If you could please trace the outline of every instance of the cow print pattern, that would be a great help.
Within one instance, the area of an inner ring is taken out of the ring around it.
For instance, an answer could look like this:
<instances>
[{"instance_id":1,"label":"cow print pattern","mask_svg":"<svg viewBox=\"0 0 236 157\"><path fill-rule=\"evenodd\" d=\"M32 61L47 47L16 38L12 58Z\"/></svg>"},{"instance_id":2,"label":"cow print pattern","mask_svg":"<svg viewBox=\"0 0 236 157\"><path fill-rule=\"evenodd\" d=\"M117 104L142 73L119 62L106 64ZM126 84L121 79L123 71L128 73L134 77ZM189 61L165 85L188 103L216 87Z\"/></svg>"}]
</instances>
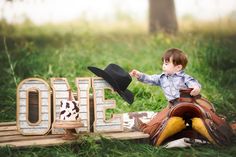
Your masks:
<instances>
[{"instance_id":1,"label":"cow print pattern","mask_svg":"<svg viewBox=\"0 0 236 157\"><path fill-rule=\"evenodd\" d=\"M79 118L79 106L78 101L73 100L71 101L66 100L62 100L60 106L60 118L58 119L63 120L78 120Z\"/></svg>"}]
</instances>

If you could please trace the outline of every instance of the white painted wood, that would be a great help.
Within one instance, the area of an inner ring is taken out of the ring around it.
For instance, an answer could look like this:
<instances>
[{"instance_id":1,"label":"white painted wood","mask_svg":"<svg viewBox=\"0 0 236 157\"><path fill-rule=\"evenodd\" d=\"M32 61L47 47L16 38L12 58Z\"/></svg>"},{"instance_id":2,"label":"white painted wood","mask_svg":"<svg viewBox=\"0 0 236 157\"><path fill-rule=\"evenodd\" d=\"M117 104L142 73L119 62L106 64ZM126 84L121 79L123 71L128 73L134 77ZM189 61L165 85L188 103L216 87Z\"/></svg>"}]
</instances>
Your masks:
<instances>
[{"instance_id":1,"label":"white painted wood","mask_svg":"<svg viewBox=\"0 0 236 157\"><path fill-rule=\"evenodd\" d=\"M90 119L89 102L89 90L91 87L91 79L89 78L77 78L76 81L77 86L78 90L78 99L80 106L80 112L79 110L80 117L84 125L83 127L79 128L76 129L77 132L81 132L83 131L90 132Z\"/></svg>"},{"instance_id":2,"label":"white painted wood","mask_svg":"<svg viewBox=\"0 0 236 157\"><path fill-rule=\"evenodd\" d=\"M115 114L113 115L111 119L107 120L106 119L105 115L106 109L110 109L115 108L116 104L115 100L105 100L104 91L106 89L110 89L112 90L111 86L103 79L101 78L93 78L92 81L93 92L94 98L94 105L95 117L94 128L94 132L110 132L123 131L123 118L121 115Z\"/></svg>"},{"instance_id":3,"label":"white painted wood","mask_svg":"<svg viewBox=\"0 0 236 157\"><path fill-rule=\"evenodd\" d=\"M22 130L22 134L27 135L38 135L40 132L40 130L44 130L48 128L42 128L44 127L40 128L36 128L32 129L26 128Z\"/></svg>"},{"instance_id":4,"label":"white painted wood","mask_svg":"<svg viewBox=\"0 0 236 157\"><path fill-rule=\"evenodd\" d=\"M86 113L87 111L87 106L83 106L85 105L81 106L83 105L80 106L80 111L81 113L84 112Z\"/></svg>"},{"instance_id":5,"label":"white painted wood","mask_svg":"<svg viewBox=\"0 0 236 157\"><path fill-rule=\"evenodd\" d=\"M21 106L25 106L26 108L26 97L22 98L22 96L19 101L20 101Z\"/></svg>"},{"instance_id":6,"label":"white painted wood","mask_svg":"<svg viewBox=\"0 0 236 157\"><path fill-rule=\"evenodd\" d=\"M19 123L21 125L21 129L23 130L28 129L36 129L36 130L36 131L40 131L41 130L37 130L38 128L45 128L46 129L48 125L48 120L42 120L40 125L32 125L29 127L28 128L28 123L24 120L20 120Z\"/></svg>"},{"instance_id":7,"label":"white painted wood","mask_svg":"<svg viewBox=\"0 0 236 157\"><path fill-rule=\"evenodd\" d=\"M33 79L30 79L27 81L27 84L33 84L33 85L37 85L37 84L44 84L42 82L39 81L37 77L35 80L33 80L34 78ZM25 86L23 85L23 87ZM36 80L37 79L37 80ZM24 89L24 88L23 89Z\"/></svg>"},{"instance_id":8,"label":"white painted wood","mask_svg":"<svg viewBox=\"0 0 236 157\"><path fill-rule=\"evenodd\" d=\"M80 118L81 118L84 125L84 126L80 128L76 128L76 131L77 133L82 132L90 132L90 118L89 101L89 91L91 87L91 79L89 78L77 78L76 81L78 92L78 99L80 106L80 112L79 110Z\"/></svg>"},{"instance_id":9,"label":"white painted wood","mask_svg":"<svg viewBox=\"0 0 236 157\"><path fill-rule=\"evenodd\" d=\"M89 105L89 89L91 85L90 80L90 78L76 78L76 83L78 91L77 93L78 97L78 103L83 105L82 111L80 106L79 105L80 111L79 113L80 119L83 119L84 126L82 130L86 130L88 133L90 129L89 126L89 109L88 111ZM54 102L53 106L54 110L54 122L58 120L59 120L60 110L60 104L62 100L68 99L69 95L68 89L71 89L68 82L66 78L52 78L51 81L51 85L53 89L53 96ZM52 134L63 134L64 132L63 130L58 128L54 128L54 126L53 124L52 130ZM73 95L72 94L72 99L75 99ZM79 131L80 127L79 129L75 129Z\"/></svg>"},{"instance_id":10,"label":"white painted wood","mask_svg":"<svg viewBox=\"0 0 236 157\"><path fill-rule=\"evenodd\" d=\"M96 95L97 98L100 97L104 96L103 95L103 90L97 90Z\"/></svg>"},{"instance_id":11,"label":"white painted wood","mask_svg":"<svg viewBox=\"0 0 236 157\"><path fill-rule=\"evenodd\" d=\"M96 104L101 104L102 105L106 103L103 102L103 98L101 97L96 97ZM96 92L95 93L96 95Z\"/></svg>"},{"instance_id":12,"label":"white painted wood","mask_svg":"<svg viewBox=\"0 0 236 157\"><path fill-rule=\"evenodd\" d=\"M84 84L80 84L80 89L83 90L87 90L85 89L90 88L87 83L86 81L86 83L80 82Z\"/></svg>"},{"instance_id":13,"label":"white painted wood","mask_svg":"<svg viewBox=\"0 0 236 157\"><path fill-rule=\"evenodd\" d=\"M87 89L80 89L80 97L85 98L87 98Z\"/></svg>"},{"instance_id":14,"label":"white painted wood","mask_svg":"<svg viewBox=\"0 0 236 157\"><path fill-rule=\"evenodd\" d=\"M61 98L55 97L56 99L57 100L53 99L56 101L53 101L57 104L60 104L62 100L64 100L68 98L69 97ZM59 111L60 107L60 105L55 106L57 107L56 111Z\"/></svg>"},{"instance_id":15,"label":"white painted wood","mask_svg":"<svg viewBox=\"0 0 236 157\"><path fill-rule=\"evenodd\" d=\"M105 87L111 87L105 80L103 81L96 81L96 85L95 83L94 86L96 89L103 89L105 85Z\"/></svg>"},{"instance_id":16,"label":"white painted wood","mask_svg":"<svg viewBox=\"0 0 236 157\"><path fill-rule=\"evenodd\" d=\"M50 93L50 88L46 81L43 80L38 78L29 78L24 80L18 85L17 90L17 128L20 133L24 135L43 135L49 131L51 124L51 107L50 102L51 104ZM28 104L29 101L28 92L32 90L37 90L39 94L39 118L38 122L34 123L30 123L28 119L28 115L30 111L27 110L29 109ZM25 131L26 129L31 130L31 132Z\"/></svg>"},{"instance_id":17,"label":"white painted wood","mask_svg":"<svg viewBox=\"0 0 236 157\"><path fill-rule=\"evenodd\" d=\"M87 115L88 116L87 112L80 112L80 118L84 120L87 120L88 121Z\"/></svg>"},{"instance_id":18,"label":"white painted wood","mask_svg":"<svg viewBox=\"0 0 236 157\"><path fill-rule=\"evenodd\" d=\"M45 91L40 91L41 93L41 98L48 99L49 95L48 94L48 90L47 92ZM21 98L24 99L26 99L27 95L27 91L20 91L19 93ZM27 86L29 87L24 89L29 89L34 87L35 88L41 89L37 87L39 87L41 86L35 87L34 86L33 84L29 84L32 86Z\"/></svg>"},{"instance_id":19,"label":"white painted wood","mask_svg":"<svg viewBox=\"0 0 236 157\"><path fill-rule=\"evenodd\" d=\"M62 92L62 90L61 88L59 92L58 90L55 92L56 96L55 94L56 99L68 99L69 95L69 91L68 93L67 88L65 88ZM53 87L56 89L58 88ZM74 99L74 98L73 97L73 99Z\"/></svg>"},{"instance_id":20,"label":"white painted wood","mask_svg":"<svg viewBox=\"0 0 236 157\"><path fill-rule=\"evenodd\" d=\"M120 114L116 114L118 115L113 115L112 124L112 125L115 124L120 124ZM97 118L97 122L100 123L102 124L100 125L107 125L106 123L102 123L110 120L104 120L104 118ZM108 123L108 126L110 124L112 123Z\"/></svg>"},{"instance_id":21,"label":"white painted wood","mask_svg":"<svg viewBox=\"0 0 236 157\"><path fill-rule=\"evenodd\" d=\"M42 92L45 91L47 91L47 85L46 85L42 82L38 81L38 83L35 83L35 84L29 81L29 82L26 83L22 85L21 90L29 89L29 88L33 86L33 87L38 88L42 90Z\"/></svg>"},{"instance_id":22,"label":"white painted wood","mask_svg":"<svg viewBox=\"0 0 236 157\"><path fill-rule=\"evenodd\" d=\"M85 97L81 98L80 99L80 105L83 104L81 105L86 105L87 107L87 102L89 98L83 98Z\"/></svg>"},{"instance_id":23,"label":"white painted wood","mask_svg":"<svg viewBox=\"0 0 236 157\"><path fill-rule=\"evenodd\" d=\"M96 110L96 118L104 118L104 113L105 112L101 111L100 112Z\"/></svg>"},{"instance_id":24,"label":"white painted wood","mask_svg":"<svg viewBox=\"0 0 236 157\"><path fill-rule=\"evenodd\" d=\"M68 88L69 90L70 88L70 87L66 78L51 78L51 86L53 90L53 103L54 101L53 108L53 112L54 124L58 119L59 121L59 117L61 101L66 99L67 100L69 96ZM64 133L63 129L53 127L55 126L53 124L52 126L52 134L62 134ZM74 99L74 97L72 94L72 99Z\"/></svg>"},{"instance_id":25,"label":"white painted wood","mask_svg":"<svg viewBox=\"0 0 236 157\"><path fill-rule=\"evenodd\" d=\"M54 84L54 88L58 89L57 90L57 91L61 91L59 90L64 91L64 89L68 88L67 85L68 84L61 84L63 83L59 81L55 81ZM68 92L67 91L67 93L68 93Z\"/></svg>"},{"instance_id":26,"label":"white painted wood","mask_svg":"<svg viewBox=\"0 0 236 157\"><path fill-rule=\"evenodd\" d=\"M119 125L110 125L102 126L104 125L100 125L96 127L96 131L99 132L120 132L118 131L122 130L123 127ZM111 127L113 130L114 131L111 131Z\"/></svg>"}]
</instances>

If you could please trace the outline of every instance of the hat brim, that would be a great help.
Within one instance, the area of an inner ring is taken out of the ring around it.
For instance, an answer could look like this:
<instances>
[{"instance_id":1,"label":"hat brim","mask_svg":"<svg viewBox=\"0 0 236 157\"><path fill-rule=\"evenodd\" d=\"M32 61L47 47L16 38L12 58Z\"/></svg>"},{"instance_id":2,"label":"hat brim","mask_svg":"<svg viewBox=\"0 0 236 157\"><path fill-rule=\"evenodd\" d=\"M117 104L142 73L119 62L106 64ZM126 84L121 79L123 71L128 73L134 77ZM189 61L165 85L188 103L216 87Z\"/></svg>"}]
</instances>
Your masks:
<instances>
[{"instance_id":1,"label":"hat brim","mask_svg":"<svg viewBox=\"0 0 236 157\"><path fill-rule=\"evenodd\" d=\"M132 104L134 100L134 94L133 96L132 92L127 89L124 91L119 90L117 91L120 96L127 102L130 104Z\"/></svg>"},{"instance_id":2,"label":"hat brim","mask_svg":"<svg viewBox=\"0 0 236 157\"><path fill-rule=\"evenodd\" d=\"M132 104L134 99L134 97L132 93L133 92L131 92L127 89L123 91L119 89L119 87L112 77L107 73L103 70L96 67L93 67L89 66L88 69L96 75L96 76L101 77L111 85L116 92L117 90L117 92L124 100L130 104Z\"/></svg>"}]
</instances>

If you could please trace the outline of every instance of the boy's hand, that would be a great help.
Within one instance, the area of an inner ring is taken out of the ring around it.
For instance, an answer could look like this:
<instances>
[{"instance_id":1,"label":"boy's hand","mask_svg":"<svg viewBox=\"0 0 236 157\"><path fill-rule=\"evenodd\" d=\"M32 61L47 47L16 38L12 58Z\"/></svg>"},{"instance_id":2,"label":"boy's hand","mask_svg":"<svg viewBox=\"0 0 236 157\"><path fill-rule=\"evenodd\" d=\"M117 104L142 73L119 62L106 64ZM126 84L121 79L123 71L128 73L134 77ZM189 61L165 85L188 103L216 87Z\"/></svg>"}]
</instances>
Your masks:
<instances>
[{"instance_id":1,"label":"boy's hand","mask_svg":"<svg viewBox=\"0 0 236 157\"><path fill-rule=\"evenodd\" d=\"M139 77L140 79L141 73L142 72L137 71L139 70L133 69L129 74L129 75L138 79Z\"/></svg>"},{"instance_id":2,"label":"boy's hand","mask_svg":"<svg viewBox=\"0 0 236 157\"><path fill-rule=\"evenodd\" d=\"M199 86L195 86L191 88L193 88L193 89L190 93L190 95L195 96L199 94L201 89Z\"/></svg>"}]
</instances>

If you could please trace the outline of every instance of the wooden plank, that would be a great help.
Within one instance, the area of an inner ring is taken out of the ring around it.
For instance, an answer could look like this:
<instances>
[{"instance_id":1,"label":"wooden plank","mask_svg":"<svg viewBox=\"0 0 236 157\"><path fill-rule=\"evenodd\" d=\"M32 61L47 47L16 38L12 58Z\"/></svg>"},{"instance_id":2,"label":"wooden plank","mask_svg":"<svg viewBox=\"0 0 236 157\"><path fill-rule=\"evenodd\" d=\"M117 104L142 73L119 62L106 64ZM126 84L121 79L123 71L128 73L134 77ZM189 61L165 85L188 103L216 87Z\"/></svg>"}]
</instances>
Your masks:
<instances>
[{"instance_id":1,"label":"wooden plank","mask_svg":"<svg viewBox=\"0 0 236 157\"><path fill-rule=\"evenodd\" d=\"M50 139L41 139L25 141L15 141L3 143L0 143L0 147L7 146L20 148L32 146L49 146L61 144L67 143L71 143L75 141L65 140L61 139L63 138L52 138Z\"/></svg>"},{"instance_id":2,"label":"wooden plank","mask_svg":"<svg viewBox=\"0 0 236 157\"><path fill-rule=\"evenodd\" d=\"M14 121L12 122L0 122L0 126L12 126L16 125L16 122Z\"/></svg>"},{"instance_id":3,"label":"wooden plank","mask_svg":"<svg viewBox=\"0 0 236 157\"><path fill-rule=\"evenodd\" d=\"M32 146L49 146L62 144L67 143L67 144L72 143L77 141L75 140L64 140L60 137L63 135L49 135L41 136L43 135L37 136L33 135L29 136L25 136L20 134L21 133L17 131L16 122L2 122L4 123L0 123L0 147L8 145L11 147L15 147L20 148ZM127 132L99 133L81 133L77 135L81 136L88 135L95 138L97 140L99 140L101 135L102 136L106 138L107 138L123 140L129 140L144 139L148 139L149 135L142 132L136 132Z\"/></svg>"},{"instance_id":4,"label":"wooden plank","mask_svg":"<svg viewBox=\"0 0 236 157\"><path fill-rule=\"evenodd\" d=\"M0 142L0 147L6 146L7 145L11 147L15 147L20 148L32 146L49 146L63 144L68 143L66 144L72 143L77 141L75 140L63 140L61 137L61 135L49 135L45 136L13 136L10 138L9 139L5 138L4 140L7 140L4 142ZM116 133L104 133L98 134L96 133L92 134L90 133L89 135L93 137L98 140L101 138L97 136L100 135L106 138L116 139L125 140L145 139L149 138L149 135L141 132L118 132ZM82 134L79 136L87 135L89 134L87 133L83 134ZM14 139L15 137L15 141Z\"/></svg>"},{"instance_id":5,"label":"wooden plank","mask_svg":"<svg viewBox=\"0 0 236 157\"><path fill-rule=\"evenodd\" d=\"M17 127L15 126L0 126L0 132L13 130L17 130Z\"/></svg>"},{"instance_id":6,"label":"wooden plank","mask_svg":"<svg viewBox=\"0 0 236 157\"><path fill-rule=\"evenodd\" d=\"M118 139L123 140L127 140L138 139L149 138L149 134L146 134L142 132L134 131L136 132L125 132L109 133L102 133L101 135L107 138Z\"/></svg>"},{"instance_id":7,"label":"wooden plank","mask_svg":"<svg viewBox=\"0 0 236 157\"><path fill-rule=\"evenodd\" d=\"M0 138L0 143L12 142L13 141L27 141L25 140L29 141L31 140L46 139L56 138L60 138L63 136L61 135L53 135L37 136L29 136L17 135L13 135L11 136L5 136Z\"/></svg>"},{"instance_id":8,"label":"wooden plank","mask_svg":"<svg viewBox=\"0 0 236 157\"><path fill-rule=\"evenodd\" d=\"M0 137L7 136L16 135L20 135L20 132L16 131L18 130L14 130L12 131L8 131L0 132Z\"/></svg>"}]
</instances>

